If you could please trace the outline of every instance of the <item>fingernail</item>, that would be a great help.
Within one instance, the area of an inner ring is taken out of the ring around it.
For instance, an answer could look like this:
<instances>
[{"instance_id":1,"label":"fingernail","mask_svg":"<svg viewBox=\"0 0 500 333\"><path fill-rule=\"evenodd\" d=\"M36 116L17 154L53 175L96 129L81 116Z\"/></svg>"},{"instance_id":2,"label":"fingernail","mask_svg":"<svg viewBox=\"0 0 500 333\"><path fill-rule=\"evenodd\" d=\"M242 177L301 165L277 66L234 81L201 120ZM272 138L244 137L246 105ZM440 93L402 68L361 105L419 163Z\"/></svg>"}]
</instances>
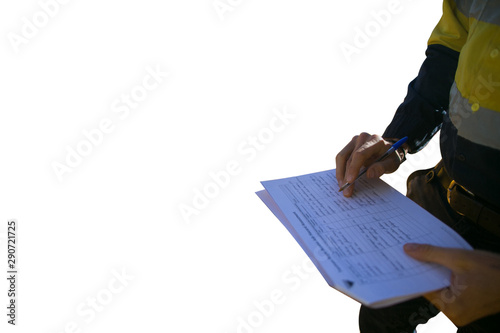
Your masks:
<instances>
[{"instance_id":1,"label":"fingernail","mask_svg":"<svg viewBox=\"0 0 500 333\"><path fill-rule=\"evenodd\" d=\"M413 252L417 251L421 248L420 244L412 243L408 243L404 245L404 250L408 252Z\"/></svg>"},{"instance_id":2,"label":"fingernail","mask_svg":"<svg viewBox=\"0 0 500 333\"><path fill-rule=\"evenodd\" d=\"M353 190L353 185L352 185L348 187L342 192L344 192L344 196L347 197L348 197L352 196Z\"/></svg>"}]
</instances>

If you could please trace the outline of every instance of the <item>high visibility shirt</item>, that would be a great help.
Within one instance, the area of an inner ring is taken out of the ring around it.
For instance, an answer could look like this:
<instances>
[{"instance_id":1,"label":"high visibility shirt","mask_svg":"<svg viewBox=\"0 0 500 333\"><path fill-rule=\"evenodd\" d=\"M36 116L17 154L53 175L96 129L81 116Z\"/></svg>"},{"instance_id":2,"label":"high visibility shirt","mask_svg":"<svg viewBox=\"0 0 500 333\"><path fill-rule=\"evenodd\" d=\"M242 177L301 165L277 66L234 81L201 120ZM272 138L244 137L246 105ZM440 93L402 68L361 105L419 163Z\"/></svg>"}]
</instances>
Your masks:
<instances>
[{"instance_id":1,"label":"high visibility shirt","mask_svg":"<svg viewBox=\"0 0 500 333\"><path fill-rule=\"evenodd\" d=\"M436 132L441 128L440 139L441 152L447 171L454 180L479 197L500 208L500 0L445 0L443 6L443 15L429 38L426 57L417 77L409 85L407 94L383 136L393 138L409 137L410 153L414 153L423 148Z\"/></svg>"}]
</instances>

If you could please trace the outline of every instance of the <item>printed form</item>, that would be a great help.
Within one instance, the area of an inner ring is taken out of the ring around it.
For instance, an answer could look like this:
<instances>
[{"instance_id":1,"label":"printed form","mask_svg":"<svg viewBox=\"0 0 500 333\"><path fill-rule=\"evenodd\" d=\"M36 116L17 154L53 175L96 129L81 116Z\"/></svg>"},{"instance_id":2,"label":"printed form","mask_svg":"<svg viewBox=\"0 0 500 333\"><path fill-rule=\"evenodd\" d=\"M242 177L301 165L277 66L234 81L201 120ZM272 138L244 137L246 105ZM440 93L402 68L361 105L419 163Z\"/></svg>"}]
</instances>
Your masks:
<instances>
[{"instance_id":1,"label":"printed form","mask_svg":"<svg viewBox=\"0 0 500 333\"><path fill-rule=\"evenodd\" d=\"M403 250L403 245L410 242L433 244L439 246L472 249L457 233L406 197L379 179L369 180L362 178L356 181L356 191L352 198L345 198L339 190L334 170L330 170L301 176L262 182L265 190L256 193L293 236L316 266L330 286L366 305L373 307L383 307L416 297L424 293L449 286L450 270L437 265L419 262L407 256Z\"/></svg>"}]
</instances>

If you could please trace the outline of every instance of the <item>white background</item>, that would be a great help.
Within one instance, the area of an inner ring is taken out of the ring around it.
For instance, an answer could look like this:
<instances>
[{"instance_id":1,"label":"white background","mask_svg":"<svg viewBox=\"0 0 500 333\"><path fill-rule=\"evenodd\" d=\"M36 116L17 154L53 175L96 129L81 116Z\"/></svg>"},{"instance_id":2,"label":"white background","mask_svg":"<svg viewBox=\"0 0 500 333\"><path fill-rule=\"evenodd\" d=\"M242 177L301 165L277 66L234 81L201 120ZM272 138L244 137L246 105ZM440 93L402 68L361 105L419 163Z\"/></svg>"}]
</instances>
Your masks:
<instances>
[{"instance_id":1,"label":"white background","mask_svg":"<svg viewBox=\"0 0 500 333\"><path fill-rule=\"evenodd\" d=\"M223 0L232 10L221 13L215 9L213 0L169 1L140 0L66 1L44 23L40 1L24 0L0 4L1 36L0 97L0 234L2 271L7 272L5 236L8 218L18 220L18 326L7 325L7 279L0 282L1 332L66 332L357 332L358 304L327 286L317 270L297 274L293 267L308 265L302 250L254 193L261 189L260 181L335 168L335 154L360 130L381 134L405 95L408 82L415 77L424 58L427 40L441 13L441 2L428 0L374 1L305 1ZM182 204L191 206L196 192L211 183L210 172L220 172L231 160L239 163L239 172L188 221L178 212ZM142 84L148 67L170 73L126 118L113 111L113 103ZM110 119L114 126L72 170L58 179L53 163L65 164L68 152L86 140L83 131L95 130L103 119ZM389 9L392 2L398 9L349 60L340 50L342 42L354 45L355 34L376 22L371 13ZM277 110L287 110L295 117L250 157L237 149L267 129ZM418 157L411 158L400 172L385 179L403 193L405 178L412 169L430 167L438 160L439 150L435 141ZM454 326L442 315L418 331L454 332ZM11 41L37 17L39 29L17 46ZM273 292L282 294L280 304L268 305ZM129 280L121 284L114 275L125 272ZM88 304L97 298L95 310Z\"/></svg>"}]
</instances>

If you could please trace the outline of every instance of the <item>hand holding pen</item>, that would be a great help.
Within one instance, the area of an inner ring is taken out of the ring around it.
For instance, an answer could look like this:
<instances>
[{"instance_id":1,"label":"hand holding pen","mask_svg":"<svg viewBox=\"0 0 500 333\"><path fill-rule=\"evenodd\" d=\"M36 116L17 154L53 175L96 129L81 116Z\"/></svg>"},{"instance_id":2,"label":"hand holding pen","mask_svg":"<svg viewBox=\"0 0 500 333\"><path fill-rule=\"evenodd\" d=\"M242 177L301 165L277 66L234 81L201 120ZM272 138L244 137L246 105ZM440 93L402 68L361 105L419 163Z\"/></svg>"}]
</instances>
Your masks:
<instances>
[{"instance_id":1,"label":"hand holding pen","mask_svg":"<svg viewBox=\"0 0 500 333\"><path fill-rule=\"evenodd\" d=\"M346 197L351 196L354 190L354 186L350 186L357 179L366 173L368 178L377 178L386 173L394 172L399 166L401 162L399 155L394 153L397 149L405 143L407 139L406 137L393 144L383 139L377 135L371 135L367 133L362 133L354 138L338 154L336 158L336 176L341 190ZM367 167L361 170L363 166Z\"/></svg>"}]
</instances>

